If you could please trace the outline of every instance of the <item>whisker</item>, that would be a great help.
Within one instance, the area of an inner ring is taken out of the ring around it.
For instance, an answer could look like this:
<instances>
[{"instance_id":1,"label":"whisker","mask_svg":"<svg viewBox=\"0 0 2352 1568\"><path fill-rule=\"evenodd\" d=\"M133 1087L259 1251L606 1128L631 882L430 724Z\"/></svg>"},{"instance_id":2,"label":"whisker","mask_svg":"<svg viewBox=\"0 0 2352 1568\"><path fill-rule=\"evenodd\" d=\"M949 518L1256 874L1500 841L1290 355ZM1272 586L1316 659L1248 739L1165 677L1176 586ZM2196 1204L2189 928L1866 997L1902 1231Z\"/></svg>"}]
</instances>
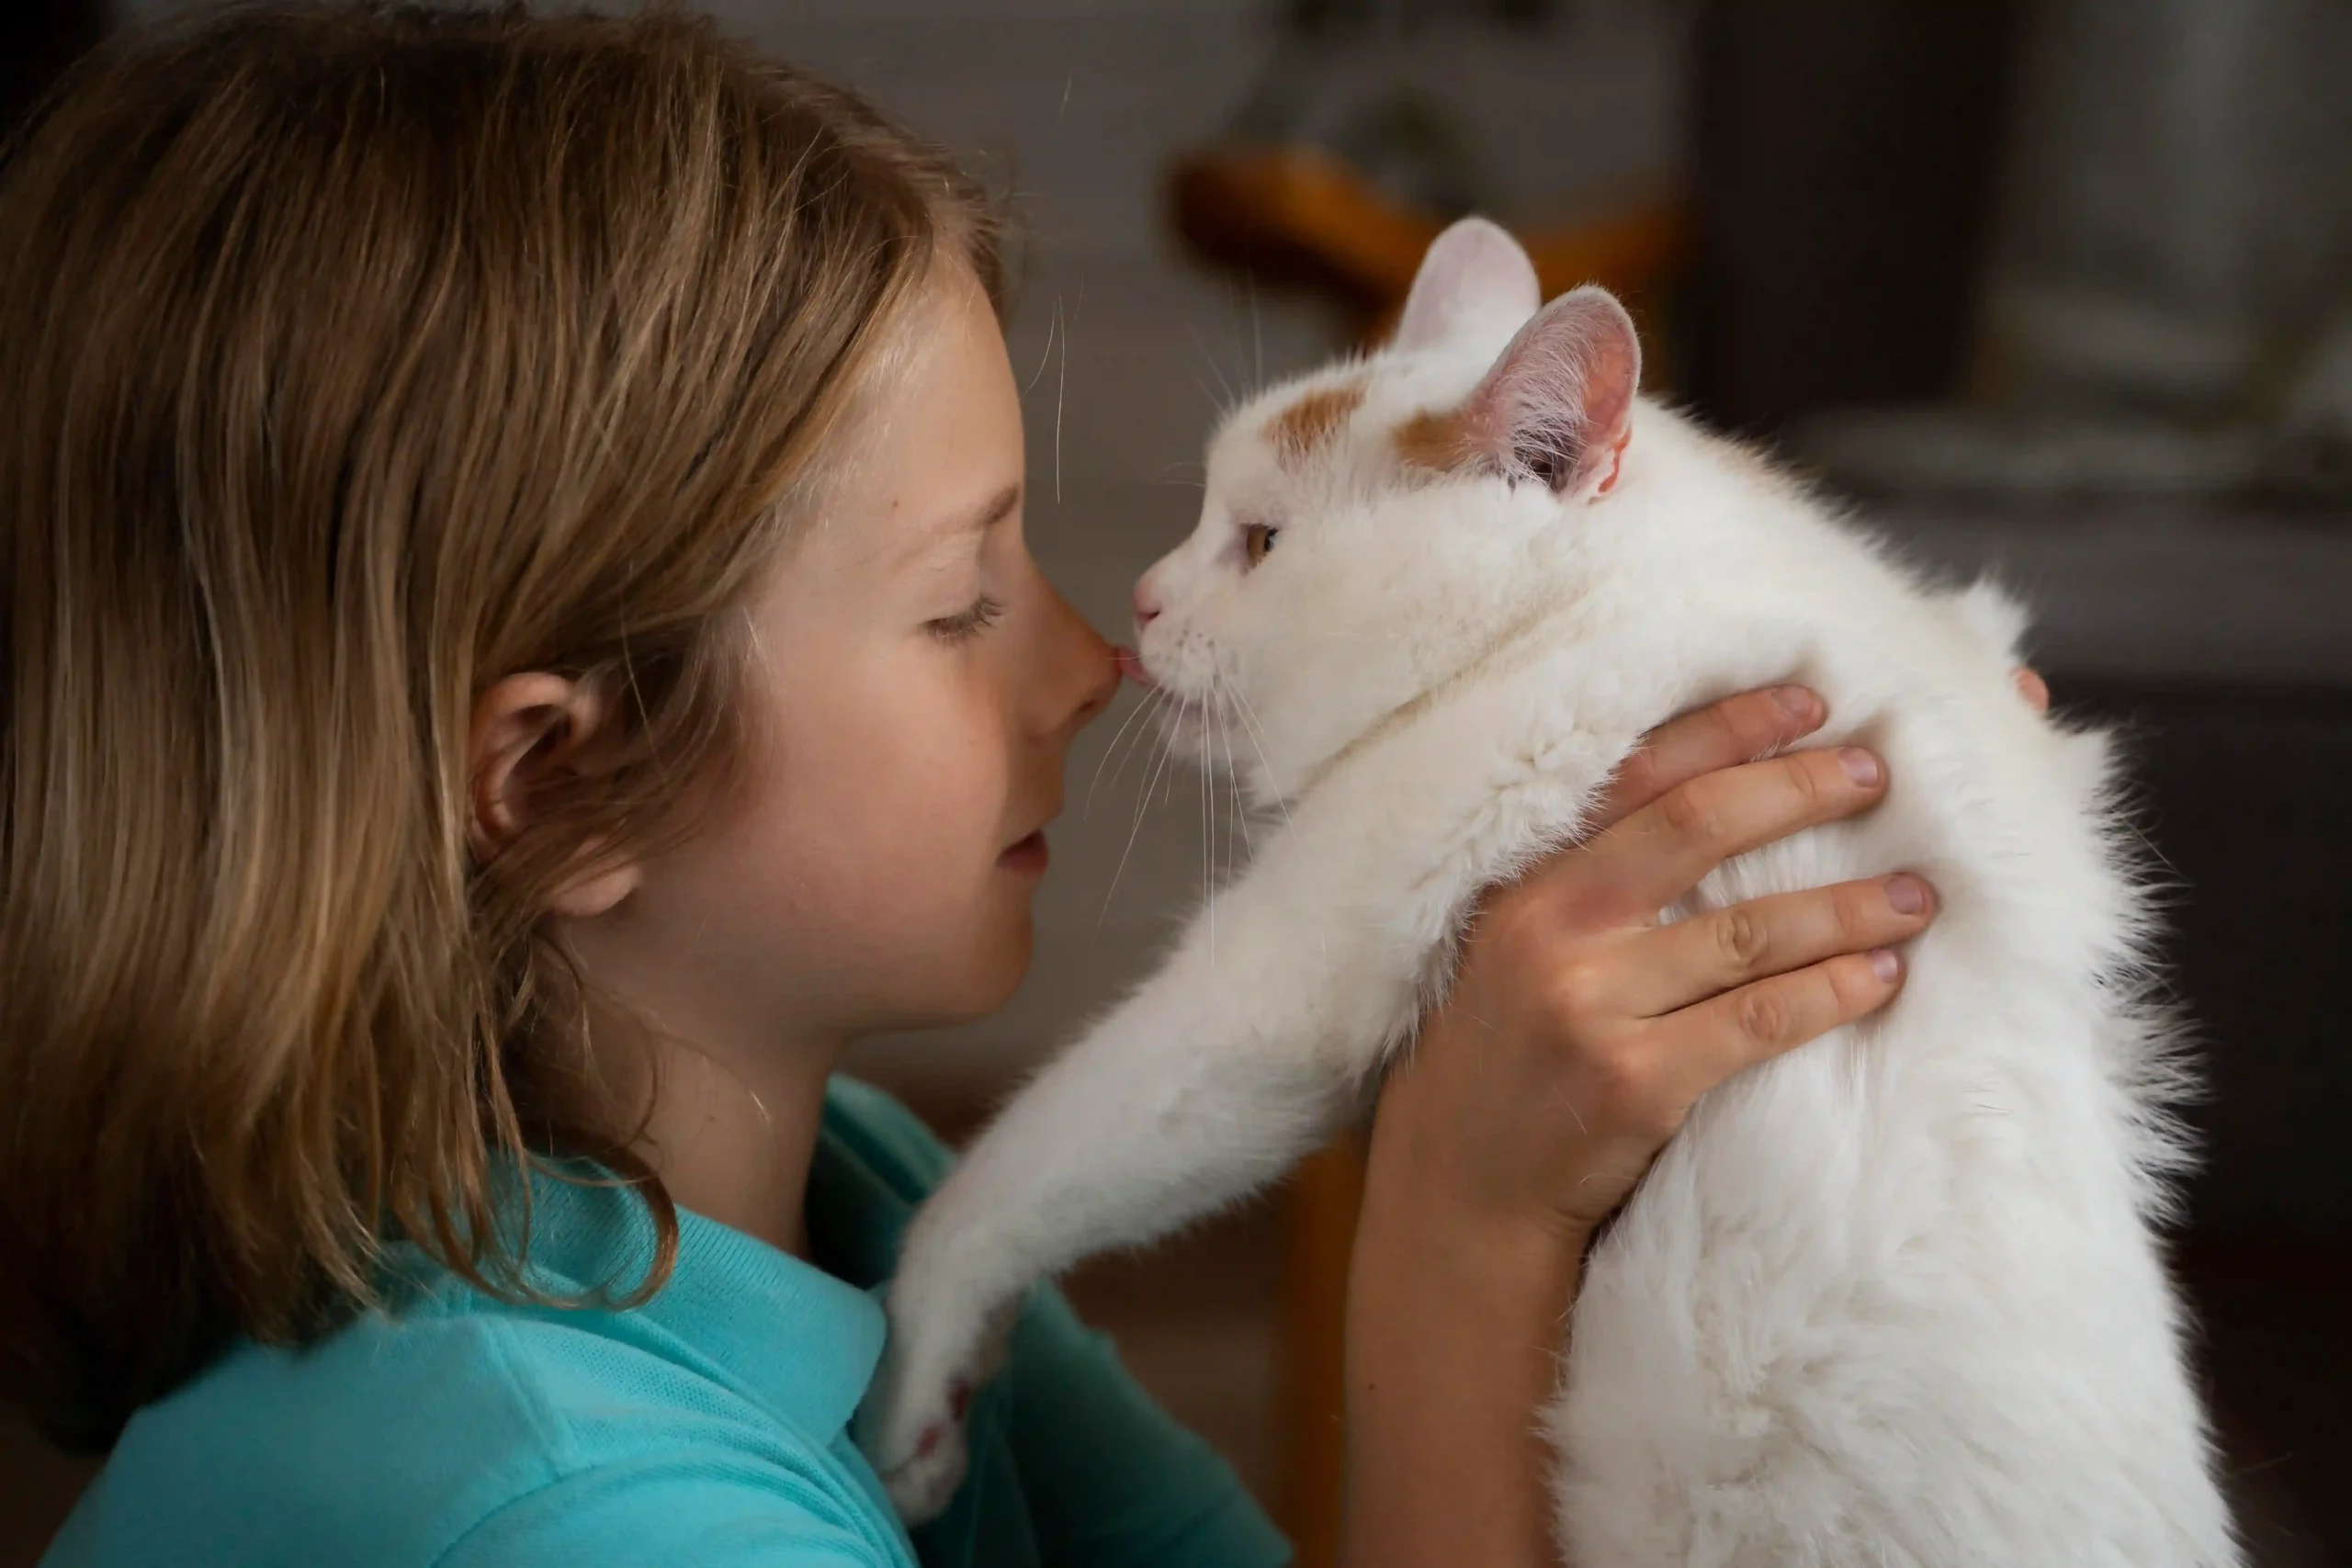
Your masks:
<instances>
[{"instance_id":1,"label":"whisker","mask_svg":"<svg viewBox=\"0 0 2352 1568\"><path fill-rule=\"evenodd\" d=\"M1242 339L1242 288L1228 277L1226 288L1227 300L1226 326L1230 342L1236 378L1244 384L1246 400L1258 395L1263 386L1262 374L1252 376L1252 352L1250 344ZM1254 276L1245 273L1241 283L1248 288L1253 334L1255 331L1255 295Z\"/></svg>"},{"instance_id":2,"label":"whisker","mask_svg":"<svg viewBox=\"0 0 2352 1568\"><path fill-rule=\"evenodd\" d=\"M1259 302L1254 285L1255 273L1247 274L1255 369L1253 395L1257 391L1262 391L1265 386L1263 346Z\"/></svg>"},{"instance_id":3,"label":"whisker","mask_svg":"<svg viewBox=\"0 0 2352 1568\"><path fill-rule=\"evenodd\" d=\"M1126 757L1122 758L1113 771L1110 783L1115 787L1128 762L1141 749L1145 735L1148 732L1148 726L1145 731L1138 731ZM1147 705L1148 710L1156 711L1163 707L1168 700L1168 694L1164 689L1153 688Z\"/></svg>"},{"instance_id":4,"label":"whisker","mask_svg":"<svg viewBox=\"0 0 2352 1568\"><path fill-rule=\"evenodd\" d=\"M1104 769L1123 739L1127 735L1138 718L1152 705L1151 699L1158 694L1156 688L1137 701L1105 747L1091 782L1081 811L1081 820L1091 819L1091 806Z\"/></svg>"},{"instance_id":5,"label":"whisker","mask_svg":"<svg viewBox=\"0 0 2352 1568\"><path fill-rule=\"evenodd\" d=\"M1213 400L1216 403L1217 415L1221 418L1238 403L1232 386L1222 366L1201 334L1197 323L1187 322L1187 332L1209 368L1217 378L1222 396Z\"/></svg>"},{"instance_id":6,"label":"whisker","mask_svg":"<svg viewBox=\"0 0 2352 1568\"><path fill-rule=\"evenodd\" d=\"M1269 788L1283 817L1286 832L1295 832L1295 826L1283 793L1274 786L1273 772L1259 739L1261 728L1251 706L1241 694L1236 692L1237 712L1243 717L1246 732L1267 773ZM1318 926L1317 932L1318 942L1328 955L1328 939Z\"/></svg>"},{"instance_id":7,"label":"whisker","mask_svg":"<svg viewBox=\"0 0 2352 1568\"><path fill-rule=\"evenodd\" d=\"M1058 507L1062 495L1062 436L1064 406L1066 399L1068 348L1077 315L1082 310L1084 280L1081 276L1078 300L1061 334L1062 347L1057 382L1057 404L1055 421L1055 500Z\"/></svg>"},{"instance_id":8,"label":"whisker","mask_svg":"<svg viewBox=\"0 0 2352 1568\"><path fill-rule=\"evenodd\" d=\"M1270 789L1273 781L1273 770L1259 738L1260 730L1254 711L1245 697L1236 693L1237 711L1243 719L1246 734L1258 756L1262 769L1266 772ZM1284 819L1286 828L1291 824L1285 796L1278 790L1273 790L1274 800Z\"/></svg>"},{"instance_id":9,"label":"whisker","mask_svg":"<svg viewBox=\"0 0 2352 1568\"><path fill-rule=\"evenodd\" d=\"M1220 805L1228 815L1229 825L1227 836L1227 855L1224 868L1224 881L1229 886L1238 872L1246 869L1255 852L1242 853L1250 848L1247 818L1242 806L1237 768L1234 764L1230 722L1221 717L1216 733L1224 739L1226 750L1226 792Z\"/></svg>"},{"instance_id":10,"label":"whisker","mask_svg":"<svg viewBox=\"0 0 2352 1568\"><path fill-rule=\"evenodd\" d=\"M1154 768L1147 776L1138 798L1137 808L1130 834L1114 871L1097 925L1098 932L1105 918L1139 831L1142 819L1148 807L1151 790L1156 785L1171 752L1172 726L1162 731L1159 753ZM1185 699L1177 699L1178 715L1177 722L1181 722Z\"/></svg>"},{"instance_id":11,"label":"whisker","mask_svg":"<svg viewBox=\"0 0 2352 1568\"><path fill-rule=\"evenodd\" d=\"M1215 911L1216 889L1213 878L1215 831L1211 811L1209 771L1204 758L1199 769L1202 824L1204 830L1204 893L1212 972L1216 964L1216 923ZM1207 743L1210 707L1215 699L1216 679L1213 672L1208 694L1202 703L1200 714L1204 752Z\"/></svg>"},{"instance_id":12,"label":"whisker","mask_svg":"<svg viewBox=\"0 0 2352 1568\"><path fill-rule=\"evenodd\" d=\"M1221 725L1226 746L1228 789L1235 822L1242 842L1245 864L1254 862L1254 843L1250 830L1249 807L1239 783L1238 762L1232 742L1232 724ZM1228 848L1230 852L1231 840L1229 836Z\"/></svg>"},{"instance_id":13,"label":"whisker","mask_svg":"<svg viewBox=\"0 0 2352 1568\"><path fill-rule=\"evenodd\" d=\"M1060 328L1060 300L1057 294L1053 313L1049 321L1048 339L1042 351L1040 360L1035 371L1022 391L1024 399L1041 378L1046 364L1051 360Z\"/></svg>"},{"instance_id":14,"label":"whisker","mask_svg":"<svg viewBox=\"0 0 2352 1568\"><path fill-rule=\"evenodd\" d=\"M1203 378L1197 368L1191 368L1190 373L1205 403L1212 409L1214 417L1221 417L1222 402L1217 393Z\"/></svg>"}]
</instances>

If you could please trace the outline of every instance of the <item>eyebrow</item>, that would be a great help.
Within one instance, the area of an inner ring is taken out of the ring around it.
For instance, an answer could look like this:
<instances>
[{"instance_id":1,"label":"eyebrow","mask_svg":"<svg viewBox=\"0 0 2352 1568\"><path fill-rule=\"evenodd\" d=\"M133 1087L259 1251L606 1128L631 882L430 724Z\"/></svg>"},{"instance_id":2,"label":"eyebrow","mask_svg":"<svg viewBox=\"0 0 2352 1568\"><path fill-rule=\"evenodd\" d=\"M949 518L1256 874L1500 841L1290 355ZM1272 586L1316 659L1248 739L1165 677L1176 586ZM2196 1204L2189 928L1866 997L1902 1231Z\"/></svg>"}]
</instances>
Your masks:
<instances>
[{"instance_id":1,"label":"eyebrow","mask_svg":"<svg viewBox=\"0 0 2352 1568\"><path fill-rule=\"evenodd\" d=\"M910 566L922 565L922 570L943 570L951 547L978 539L1012 513L1022 500L1023 485L1018 481L1006 486L979 506L939 523L914 530L892 549L890 558ZM966 559L966 549L956 549L952 559Z\"/></svg>"},{"instance_id":2,"label":"eyebrow","mask_svg":"<svg viewBox=\"0 0 2352 1568\"><path fill-rule=\"evenodd\" d=\"M978 509L947 531L951 533L986 532L1009 515L1021 502L1022 485L1016 482L1006 486Z\"/></svg>"}]
</instances>

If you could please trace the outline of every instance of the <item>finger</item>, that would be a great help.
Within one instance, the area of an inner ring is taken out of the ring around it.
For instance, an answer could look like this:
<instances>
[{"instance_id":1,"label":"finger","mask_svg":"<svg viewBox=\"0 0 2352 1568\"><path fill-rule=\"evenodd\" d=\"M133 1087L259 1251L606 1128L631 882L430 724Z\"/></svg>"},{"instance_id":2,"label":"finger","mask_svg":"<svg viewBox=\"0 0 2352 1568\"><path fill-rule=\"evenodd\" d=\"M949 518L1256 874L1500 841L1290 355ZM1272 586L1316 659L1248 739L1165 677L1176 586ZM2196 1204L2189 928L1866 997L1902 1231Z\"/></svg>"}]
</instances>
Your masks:
<instances>
[{"instance_id":1,"label":"finger","mask_svg":"<svg viewBox=\"0 0 2352 1568\"><path fill-rule=\"evenodd\" d=\"M1690 1100L1745 1067L1777 1055L1883 1007L1900 988L1905 968L1894 952L1881 948L1867 953L1840 955L1795 971L1750 983L1656 1021L1664 1072L1675 1075Z\"/></svg>"},{"instance_id":2,"label":"finger","mask_svg":"<svg viewBox=\"0 0 2352 1568\"><path fill-rule=\"evenodd\" d=\"M2020 667L2012 672L2013 681L2021 695L2037 713L2047 713L2051 701L2051 694L2047 684L2038 673L2030 667Z\"/></svg>"},{"instance_id":3,"label":"finger","mask_svg":"<svg viewBox=\"0 0 2352 1568\"><path fill-rule=\"evenodd\" d=\"M1804 687L1792 685L1741 694L1671 720L1649 733L1618 770L1600 801L1594 826L1605 829L1693 777L1770 755L1818 728L1826 717L1826 707L1817 695Z\"/></svg>"},{"instance_id":4,"label":"finger","mask_svg":"<svg viewBox=\"0 0 2352 1568\"><path fill-rule=\"evenodd\" d=\"M1579 869L1578 897L1597 900L1601 913L1611 917L1653 914L1684 895L1721 862L1805 828L1850 815L1877 801L1885 789L1885 768L1873 754L1860 747L1809 750L1716 771L1680 784L1595 839Z\"/></svg>"},{"instance_id":5,"label":"finger","mask_svg":"<svg viewBox=\"0 0 2352 1568\"><path fill-rule=\"evenodd\" d=\"M1635 936L1625 943L1626 957L1609 970L1623 991L1602 999L1622 1016L1655 1017L1682 1009L1748 982L1807 966L1840 954L1860 953L1910 939L1926 926L1933 914L1933 891L1917 875L1903 874L1763 898L1710 912Z\"/></svg>"}]
</instances>

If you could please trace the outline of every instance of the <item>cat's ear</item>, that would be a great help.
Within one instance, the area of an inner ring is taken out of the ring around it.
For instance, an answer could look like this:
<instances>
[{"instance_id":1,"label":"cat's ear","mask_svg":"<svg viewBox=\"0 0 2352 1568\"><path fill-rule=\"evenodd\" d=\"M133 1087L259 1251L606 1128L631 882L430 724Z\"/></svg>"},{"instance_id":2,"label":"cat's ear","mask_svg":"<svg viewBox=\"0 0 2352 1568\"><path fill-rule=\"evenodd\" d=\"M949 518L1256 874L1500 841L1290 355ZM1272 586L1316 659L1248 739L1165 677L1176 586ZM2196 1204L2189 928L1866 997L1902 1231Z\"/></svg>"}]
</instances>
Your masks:
<instances>
[{"instance_id":1,"label":"cat's ear","mask_svg":"<svg viewBox=\"0 0 2352 1568\"><path fill-rule=\"evenodd\" d=\"M1631 414L1640 378L1641 354L1634 324L1622 304L1604 288L1588 285L1556 299L1521 328L1459 412L1460 440L1482 464L1515 480L1532 479L1561 494L1604 494L1615 482L1619 457L1630 435Z\"/></svg>"},{"instance_id":2,"label":"cat's ear","mask_svg":"<svg viewBox=\"0 0 2352 1568\"><path fill-rule=\"evenodd\" d=\"M1540 286L1532 262L1515 239L1494 222L1475 217L1460 220L1439 235L1427 252L1408 297L1392 344L1400 350L1418 350L1484 332L1489 343L1499 341L1532 315L1542 301Z\"/></svg>"}]
</instances>

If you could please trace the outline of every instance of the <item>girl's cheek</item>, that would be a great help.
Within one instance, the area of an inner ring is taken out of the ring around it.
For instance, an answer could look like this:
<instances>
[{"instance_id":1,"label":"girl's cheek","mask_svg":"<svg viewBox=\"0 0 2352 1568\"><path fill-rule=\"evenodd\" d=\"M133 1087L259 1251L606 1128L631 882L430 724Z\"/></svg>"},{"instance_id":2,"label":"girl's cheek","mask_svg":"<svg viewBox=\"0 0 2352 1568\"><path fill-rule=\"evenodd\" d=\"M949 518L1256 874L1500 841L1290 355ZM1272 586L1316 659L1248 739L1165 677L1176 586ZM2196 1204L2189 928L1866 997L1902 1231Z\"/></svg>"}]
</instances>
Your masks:
<instances>
[{"instance_id":1,"label":"girl's cheek","mask_svg":"<svg viewBox=\"0 0 2352 1568\"><path fill-rule=\"evenodd\" d=\"M910 856L923 856L933 877L951 864L992 864L1004 826L1012 758L1001 695L1005 679L995 660L969 657L938 660L922 672L924 679L901 688L894 705L894 784L883 791L897 798L896 820L880 825ZM873 788L873 774L860 780L861 787Z\"/></svg>"}]
</instances>

